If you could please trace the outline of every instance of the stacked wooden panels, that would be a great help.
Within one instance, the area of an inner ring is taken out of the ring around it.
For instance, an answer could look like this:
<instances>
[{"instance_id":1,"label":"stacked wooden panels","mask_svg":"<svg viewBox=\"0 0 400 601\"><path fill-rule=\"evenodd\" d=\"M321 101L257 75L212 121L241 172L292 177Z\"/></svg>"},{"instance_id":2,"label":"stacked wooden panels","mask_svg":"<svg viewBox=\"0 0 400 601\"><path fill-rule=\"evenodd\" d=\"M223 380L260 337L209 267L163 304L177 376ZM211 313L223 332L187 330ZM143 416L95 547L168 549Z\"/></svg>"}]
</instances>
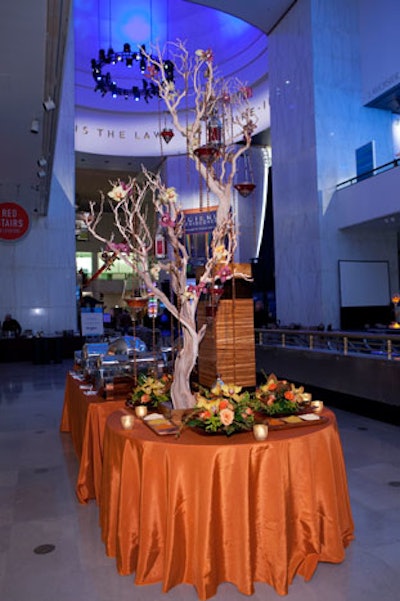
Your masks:
<instances>
[{"instance_id":1,"label":"stacked wooden panels","mask_svg":"<svg viewBox=\"0 0 400 601\"><path fill-rule=\"evenodd\" d=\"M206 333L201 343L199 352L198 365L199 383L207 388L215 382L217 374L221 377L224 382L247 387L256 386L255 352L253 298L237 298L227 300L220 300L214 314L210 316L210 308L206 301L199 303L198 312L198 322L199 328L204 322L208 324Z\"/></svg>"}]
</instances>

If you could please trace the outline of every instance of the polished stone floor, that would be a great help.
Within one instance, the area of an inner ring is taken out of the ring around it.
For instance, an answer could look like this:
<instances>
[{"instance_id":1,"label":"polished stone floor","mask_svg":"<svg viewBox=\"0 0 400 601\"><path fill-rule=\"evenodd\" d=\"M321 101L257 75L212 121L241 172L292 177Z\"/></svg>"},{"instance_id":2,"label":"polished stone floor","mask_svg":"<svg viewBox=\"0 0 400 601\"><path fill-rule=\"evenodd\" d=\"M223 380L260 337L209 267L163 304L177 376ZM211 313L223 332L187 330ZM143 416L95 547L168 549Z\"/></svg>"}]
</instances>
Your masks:
<instances>
[{"instance_id":1,"label":"polished stone floor","mask_svg":"<svg viewBox=\"0 0 400 601\"><path fill-rule=\"evenodd\" d=\"M118 576L114 560L106 557L100 537L97 506L93 502L84 507L75 500L74 487L78 466L69 435L59 433L65 377L71 365L65 361L58 365L32 365L28 363L0 364L0 599L6 601L27 601L31 599L43 601L164 601L172 600L197 601L196 591L190 585L180 585L166 594L161 593L161 585L138 587L133 584L133 577ZM336 409L346 461L356 538L347 551L346 560L340 565L320 564L312 580L306 583L298 576L288 592L289 601L397 601L400 597L400 427ZM242 601L247 597L239 593L233 585L223 583L214 599L218 601ZM272 601L283 598L267 585L257 583L252 599Z\"/></svg>"}]
</instances>

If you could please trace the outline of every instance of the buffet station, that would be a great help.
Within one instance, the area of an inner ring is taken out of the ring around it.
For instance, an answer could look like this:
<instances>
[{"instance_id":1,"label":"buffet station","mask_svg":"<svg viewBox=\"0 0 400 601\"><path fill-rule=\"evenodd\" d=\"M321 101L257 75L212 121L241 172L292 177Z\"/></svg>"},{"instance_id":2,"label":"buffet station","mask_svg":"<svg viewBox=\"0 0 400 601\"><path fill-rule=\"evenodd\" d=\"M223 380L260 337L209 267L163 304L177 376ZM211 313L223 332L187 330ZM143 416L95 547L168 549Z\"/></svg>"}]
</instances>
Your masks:
<instances>
[{"instance_id":1,"label":"buffet station","mask_svg":"<svg viewBox=\"0 0 400 601\"><path fill-rule=\"evenodd\" d=\"M126 398L136 381L139 373L151 371L160 376L169 366L171 359L172 349L167 347L149 351L146 345L141 339L131 336L117 337L109 342L93 342L84 344L82 350L75 352L74 356L75 368L81 371L86 382L93 386L99 396L110 399L122 397Z\"/></svg>"},{"instance_id":2,"label":"buffet station","mask_svg":"<svg viewBox=\"0 0 400 601\"><path fill-rule=\"evenodd\" d=\"M211 388L213 397L203 390L197 394L198 407L191 410L177 410L165 402L157 404L138 402L144 391L166 379L165 373L159 378L142 370L128 392L113 397L94 387L96 382L104 383L104 375L114 382L127 375L115 364L107 373L104 368L105 346L88 346L83 349L74 370L67 374L61 431L70 433L79 462L76 492L79 502L87 503L93 500L98 504L101 535L108 556L115 558L117 571L122 575L132 574L137 585L161 582L164 592L181 583L193 583L200 600L215 596L219 583L232 582L242 594L253 595L255 582L267 583L283 596L297 574L310 581L320 562L340 563L344 560L346 548L355 536L342 448L334 413L304 390L271 375L256 390L256 394L218 382ZM254 402L267 405L273 397L274 402L265 414L249 411ZM206 413L217 400L220 410L213 415L215 428L210 428ZM231 423L223 412L235 404ZM287 413L295 397L298 410ZM157 545L152 542L156 532Z\"/></svg>"}]
</instances>

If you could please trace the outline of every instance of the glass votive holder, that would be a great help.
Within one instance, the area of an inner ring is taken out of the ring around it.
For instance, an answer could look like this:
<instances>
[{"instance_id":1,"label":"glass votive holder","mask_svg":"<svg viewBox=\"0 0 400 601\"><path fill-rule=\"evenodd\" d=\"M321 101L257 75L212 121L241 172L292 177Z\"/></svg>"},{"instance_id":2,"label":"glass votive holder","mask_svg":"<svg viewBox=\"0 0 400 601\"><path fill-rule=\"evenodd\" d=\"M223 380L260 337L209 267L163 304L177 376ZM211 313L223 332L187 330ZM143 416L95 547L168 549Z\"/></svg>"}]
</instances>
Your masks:
<instances>
[{"instance_id":1,"label":"glass votive holder","mask_svg":"<svg viewBox=\"0 0 400 601\"><path fill-rule=\"evenodd\" d=\"M265 424L257 424L253 425L253 433L254 437L257 441L261 441L265 440L268 436L268 426Z\"/></svg>"},{"instance_id":2,"label":"glass votive holder","mask_svg":"<svg viewBox=\"0 0 400 601\"><path fill-rule=\"evenodd\" d=\"M135 417L132 415L122 415L120 418L121 424L124 429L128 430L132 429L134 425Z\"/></svg>"},{"instance_id":3,"label":"glass votive holder","mask_svg":"<svg viewBox=\"0 0 400 601\"><path fill-rule=\"evenodd\" d=\"M310 393L302 393L302 402L306 404L309 404L312 400L312 394Z\"/></svg>"},{"instance_id":4,"label":"glass votive holder","mask_svg":"<svg viewBox=\"0 0 400 601\"><path fill-rule=\"evenodd\" d=\"M316 412L320 412L323 410L324 406L324 405L323 401L319 400L315 400L311 402L311 408Z\"/></svg>"},{"instance_id":5,"label":"glass votive holder","mask_svg":"<svg viewBox=\"0 0 400 601\"><path fill-rule=\"evenodd\" d=\"M147 415L148 411L147 407L143 405L139 405L135 407L135 413L138 418L142 419Z\"/></svg>"}]
</instances>

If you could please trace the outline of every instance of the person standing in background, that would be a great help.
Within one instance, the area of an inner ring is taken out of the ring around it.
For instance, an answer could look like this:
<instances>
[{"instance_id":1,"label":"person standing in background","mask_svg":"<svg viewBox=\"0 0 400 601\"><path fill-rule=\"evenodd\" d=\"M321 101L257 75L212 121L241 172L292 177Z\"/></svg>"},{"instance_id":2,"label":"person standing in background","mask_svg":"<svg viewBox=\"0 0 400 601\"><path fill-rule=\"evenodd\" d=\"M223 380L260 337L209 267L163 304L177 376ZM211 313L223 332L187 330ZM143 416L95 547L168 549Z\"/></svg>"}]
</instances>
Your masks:
<instances>
[{"instance_id":1,"label":"person standing in background","mask_svg":"<svg viewBox=\"0 0 400 601\"><path fill-rule=\"evenodd\" d=\"M3 336L9 336L20 337L22 329L18 321L13 318L11 314L7 314L3 322L2 326L2 330Z\"/></svg>"}]
</instances>

